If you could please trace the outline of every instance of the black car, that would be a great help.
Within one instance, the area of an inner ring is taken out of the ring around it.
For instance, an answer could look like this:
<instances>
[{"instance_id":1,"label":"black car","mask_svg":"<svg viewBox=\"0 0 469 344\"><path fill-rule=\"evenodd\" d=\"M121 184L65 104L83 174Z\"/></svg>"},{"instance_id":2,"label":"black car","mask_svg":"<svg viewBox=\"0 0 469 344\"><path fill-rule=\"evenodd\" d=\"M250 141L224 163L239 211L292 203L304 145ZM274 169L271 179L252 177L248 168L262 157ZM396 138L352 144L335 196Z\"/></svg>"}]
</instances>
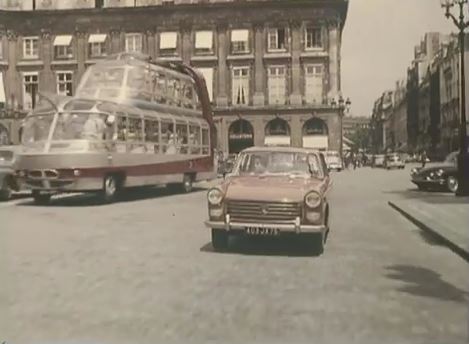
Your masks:
<instances>
[{"instance_id":1,"label":"black car","mask_svg":"<svg viewBox=\"0 0 469 344\"><path fill-rule=\"evenodd\" d=\"M421 190L431 190L429 189L456 192L458 187L457 170L457 161L458 151L449 154L446 158L443 163L424 168L413 168L411 171L411 181Z\"/></svg>"}]
</instances>

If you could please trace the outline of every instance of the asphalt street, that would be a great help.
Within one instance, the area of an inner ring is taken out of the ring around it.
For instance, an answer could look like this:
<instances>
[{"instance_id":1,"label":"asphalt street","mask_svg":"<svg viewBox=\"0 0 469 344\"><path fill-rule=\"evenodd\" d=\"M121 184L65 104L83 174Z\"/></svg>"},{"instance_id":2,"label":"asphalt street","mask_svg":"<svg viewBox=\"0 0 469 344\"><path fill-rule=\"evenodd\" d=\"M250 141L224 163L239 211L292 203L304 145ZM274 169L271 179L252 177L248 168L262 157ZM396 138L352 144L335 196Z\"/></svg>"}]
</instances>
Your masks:
<instances>
[{"instance_id":1,"label":"asphalt street","mask_svg":"<svg viewBox=\"0 0 469 344\"><path fill-rule=\"evenodd\" d=\"M331 231L324 255L316 257L303 253L295 243L272 240L233 242L231 253L213 253L209 232L202 224L206 217L205 185L190 194L172 194L161 188L143 192L132 192L123 202L102 206L91 196L71 196L55 200L48 206L36 206L28 199L19 199L0 205L0 342L17 343L266 343L468 343L468 264L453 252L422 232L388 205L390 199L426 197L427 193L417 192L409 182L409 168L399 171L365 168L354 171L344 171L333 175L334 187L331 199Z\"/></svg>"}]
</instances>

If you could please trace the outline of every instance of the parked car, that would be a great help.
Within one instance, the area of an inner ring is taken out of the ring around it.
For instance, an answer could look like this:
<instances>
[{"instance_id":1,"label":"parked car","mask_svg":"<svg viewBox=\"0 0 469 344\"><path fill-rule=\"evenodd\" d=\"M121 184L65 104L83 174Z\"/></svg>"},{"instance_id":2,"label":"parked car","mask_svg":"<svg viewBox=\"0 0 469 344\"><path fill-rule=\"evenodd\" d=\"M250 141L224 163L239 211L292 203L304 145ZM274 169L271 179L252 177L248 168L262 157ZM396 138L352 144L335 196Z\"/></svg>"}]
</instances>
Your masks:
<instances>
[{"instance_id":1,"label":"parked car","mask_svg":"<svg viewBox=\"0 0 469 344\"><path fill-rule=\"evenodd\" d=\"M411 171L411 181L421 190L428 190L432 189L445 191L456 192L458 187L457 170L457 159L458 151L449 154L446 158L444 162L424 168L413 168Z\"/></svg>"},{"instance_id":2,"label":"parked car","mask_svg":"<svg viewBox=\"0 0 469 344\"><path fill-rule=\"evenodd\" d=\"M325 155L326 162L328 170L330 171L334 170L339 172L344 168L343 163L338 152L336 151L327 151Z\"/></svg>"},{"instance_id":3,"label":"parked car","mask_svg":"<svg viewBox=\"0 0 469 344\"><path fill-rule=\"evenodd\" d=\"M381 154L379 155L374 155L372 161L372 168L379 167L384 167L385 161L385 155Z\"/></svg>"},{"instance_id":4,"label":"parked car","mask_svg":"<svg viewBox=\"0 0 469 344\"><path fill-rule=\"evenodd\" d=\"M389 170L393 168L402 169L406 168L405 167L405 163L401 158L398 153L390 153L392 154L387 154L385 159L384 166L385 168Z\"/></svg>"},{"instance_id":5,"label":"parked car","mask_svg":"<svg viewBox=\"0 0 469 344\"><path fill-rule=\"evenodd\" d=\"M322 254L329 229L329 219L330 209L328 199L328 193L331 187L331 181L323 154L310 149L286 147L251 147L241 152L234 170L227 176L222 184L209 190L207 195L208 201L209 218L205 223L211 230L212 245L216 251L228 250L229 237L237 235L258 236L281 236L289 234L302 237L309 246L317 254Z\"/></svg>"},{"instance_id":6,"label":"parked car","mask_svg":"<svg viewBox=\"0 0 469 344\"><path fill-rule=\"evenodd\" d=\"M15 175L15 169L17 160L17 156L18 146L0 146L0 201L6 201L10 199L14 191L19 191L20 187Z\"/></svg>"}]
</instances>

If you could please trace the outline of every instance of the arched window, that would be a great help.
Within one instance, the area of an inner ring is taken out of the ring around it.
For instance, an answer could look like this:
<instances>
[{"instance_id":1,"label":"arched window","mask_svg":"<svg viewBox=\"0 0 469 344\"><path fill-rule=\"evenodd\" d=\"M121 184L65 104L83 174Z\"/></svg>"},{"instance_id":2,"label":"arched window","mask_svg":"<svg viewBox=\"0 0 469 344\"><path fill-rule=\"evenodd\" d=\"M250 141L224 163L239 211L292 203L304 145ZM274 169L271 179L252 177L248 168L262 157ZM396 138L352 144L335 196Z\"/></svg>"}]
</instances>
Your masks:
<instances>
[{"instance_id":1,"label":"arched window","mask_svg":"<svg viewBox=\"0 0 469 344\"><path fill-rule=\"evenodd\" d=\"M304 123L302 132L303 136L303 147L307 148L311 148L321 150L328 150L328 129L326 123L322 119L316 118L312 118Z\"/></svg>"},{"instance_id":2,"label":"arched window","mask_svg":"<svg viewBox=\"0 0 469 344\"><path fill-rule=\"evenodd\" d=\"M267 123L265 130L265 134L264 145L291 146L290 127L288 122L280 118L276 118Z\"/></svg>"},{"instance_id":3,"label":"arched window","mask_svg":"<svg viewBox=\"0 0 469 344\"><path fill-rule=\"evenodd\" d=\"M229 128L229 153L238 153L242 150L246 148L250 147L254 145L254 131L252 126L250 122L243 119L239 119L231 124Z\"/></svg>"},{"instance_id":4,"label":"arched window","mask_svg":"<svg viewBox=\"0 0 469 344\"><path fill-rule=\"evenodd\" d=\"M11 141L10 140L10 135L8 130L4 125L0 124L0 145L9 145Z\"/></svg>"}]
</instances>

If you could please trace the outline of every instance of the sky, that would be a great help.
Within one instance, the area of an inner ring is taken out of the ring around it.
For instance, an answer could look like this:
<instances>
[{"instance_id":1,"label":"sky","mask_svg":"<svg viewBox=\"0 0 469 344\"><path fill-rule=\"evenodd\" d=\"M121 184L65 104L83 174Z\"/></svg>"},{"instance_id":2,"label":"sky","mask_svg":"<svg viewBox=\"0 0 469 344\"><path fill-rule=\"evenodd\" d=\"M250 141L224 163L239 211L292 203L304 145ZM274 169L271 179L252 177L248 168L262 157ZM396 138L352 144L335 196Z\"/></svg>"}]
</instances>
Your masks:
<instances>
[{"instance_id":1,"label":"sky","mask_svg":"<svg viewBox=\"0 0 469 344\"><path fill-rule=\"evenodd\" d=\"M444 11L440 5L440 0L349 0L350 4L342 38L342 93L352 101L351 114L355 116L371 116L372 109L374 102L385 90L394 88L397 80L405 79L407 70L413 58L414 46L418 44L426 32L439 32L448 33L456 30L453 24L445 18ZM469 11L465 13L469 16Z\"/></svg>"}]
</instances>

